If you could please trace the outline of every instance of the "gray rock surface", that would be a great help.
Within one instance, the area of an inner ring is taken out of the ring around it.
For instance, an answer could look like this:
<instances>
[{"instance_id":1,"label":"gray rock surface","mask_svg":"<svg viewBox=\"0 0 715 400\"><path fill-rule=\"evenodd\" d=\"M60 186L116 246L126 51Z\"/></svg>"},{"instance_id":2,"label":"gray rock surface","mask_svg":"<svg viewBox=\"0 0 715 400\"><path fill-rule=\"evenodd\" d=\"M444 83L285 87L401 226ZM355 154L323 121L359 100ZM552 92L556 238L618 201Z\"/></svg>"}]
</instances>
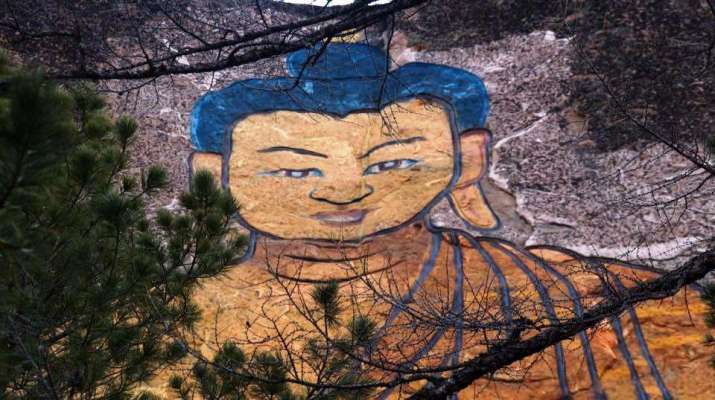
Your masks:
<instances>
[{"instance_id":1,"label":"gray rock surface","mask_svg":"<svg viewBox=\"0 0 715 400\"><path fill-rule=\"evenodd\" d=\"M514 197L512 211L531 226L531 231L524 241L520 240L528 229L516 235L509 231L501 233L511 239L528 245L545 244L562 246L587 254L672 265L705 244L704 240L710 236L715 223L714 206L709 201L714 185L703 181L707 176L693 169L688 161L661 145L639 144L609 152L597 151L595 144L587 135L588 122L574 112L569 97L571 75L568 62L572 50L569 39L557 39L551 31L514 36L484 45L438 52L396 51L398 58L457 66L480 75L484 80L490 95L492 108L488 122L494 136L492 163L489 174L490 183ZM495 208L509 210L509 205L492 202ZM688 194L702 183L696 194Z\"/></svg>"}]
</instances>

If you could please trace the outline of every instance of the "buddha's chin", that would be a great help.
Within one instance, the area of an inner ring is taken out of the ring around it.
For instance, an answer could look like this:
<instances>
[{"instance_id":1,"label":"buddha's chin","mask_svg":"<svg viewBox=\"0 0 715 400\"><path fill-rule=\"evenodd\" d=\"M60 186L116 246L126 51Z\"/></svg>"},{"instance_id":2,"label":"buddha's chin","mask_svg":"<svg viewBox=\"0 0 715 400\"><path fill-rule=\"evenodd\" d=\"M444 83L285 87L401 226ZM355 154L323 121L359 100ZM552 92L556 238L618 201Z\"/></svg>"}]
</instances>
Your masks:
<instances>
[{"instance_id":1,"label":"buddha's chin","mask_svg":"<svg viewBox=\"0 0 715 400\"><path fill-rule=\"evenodd\" d=\"M383 232L392 231L393 228L401 225L405 222L386 223L369 210L348 210L337 213L317 213L297 219L293 216L281 218L276 215L274 220L283 221L279 224L253 223L253 219L248 216L242 216L248 224L247 228L265 234L285 240L308 240L342 242L359 242L373 237Z\"/></svg>"},{"instance_id":2,"label":"buddha's chin","mask_svg":"<svg viewBox=\"0 0 715 400\"><path fill-rule=\"evenodd\" d=\"M300 236L301 239L326 241L341 242L347 242L358 243L371 240L384 235L388 235L403 226L405 222L392 224L376 223L371 224L368 218L363 224L354 225L332 226L328 227L324 225L323 229L319 230L317 234Z\"/></svg>"}]
</instances>

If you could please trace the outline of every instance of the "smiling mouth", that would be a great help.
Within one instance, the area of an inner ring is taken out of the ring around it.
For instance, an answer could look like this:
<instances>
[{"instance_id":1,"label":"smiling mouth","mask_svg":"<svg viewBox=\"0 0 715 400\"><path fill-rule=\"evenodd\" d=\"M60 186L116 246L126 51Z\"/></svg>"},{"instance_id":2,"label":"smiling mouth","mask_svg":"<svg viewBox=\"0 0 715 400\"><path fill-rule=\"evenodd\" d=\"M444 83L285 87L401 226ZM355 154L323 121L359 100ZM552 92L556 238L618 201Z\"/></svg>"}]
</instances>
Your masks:
<instances>
[{"instance_id":1,"label":"smiling mouth","mask_svg":"<svg viewBox=\"0 0 715 400\"><path fill-rule=\"evenodd\" d=\"M365 216L370 210L361 209L361 210L336 211L330 212L320 212L312 215L311 217L318 220L323 223L330 225L349 225L358 224L362 222Z\"/></svg>"}]
</instances>

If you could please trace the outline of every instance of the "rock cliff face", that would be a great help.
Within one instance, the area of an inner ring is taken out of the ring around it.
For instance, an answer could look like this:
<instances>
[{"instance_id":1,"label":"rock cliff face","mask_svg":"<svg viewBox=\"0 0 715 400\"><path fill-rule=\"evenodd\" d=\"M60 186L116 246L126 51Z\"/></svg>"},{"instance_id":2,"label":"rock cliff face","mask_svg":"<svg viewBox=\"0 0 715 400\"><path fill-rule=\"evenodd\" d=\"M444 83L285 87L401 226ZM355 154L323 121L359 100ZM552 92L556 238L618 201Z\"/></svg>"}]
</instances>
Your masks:
<instances>
[{"instance_id":1,"label":"rock cliff face","mask_svg":"<svg viewBox=\"0 0 715 400\"><path fill-rule=\"evenodd\" d=\"M515 222L520 229L507 229L502 233L511 239L528 245L549 243L590 254L628 259L672 261L687 253L713 230L712 206L707 199L713 188L706 182L700 195L690 197L688 203L679 198L702 183L703 176L691 170L691 164L662 145L642 143L605 151L591 138L587 118L578 114L570 93L574 77L568 65L574 50L570 39L558 39L551 31L539 31L524 35L516 35L483 45L446 51L423 52L408 48L392 50L400 61L423 61L459 66L483 77L489 92L492 106L488 124L493 134L493 153L488 185L492 191L504 191L492 202L505 220Z\"/></svg>"},{"instance_id":2,"label":"rock cliff face","mask_svg":"<svg viewBox=\"0 0 715 400\"><path fill-rule=\"evenodd\" d=\"M589 136L589 120L577 112L570 95L575 77L569 66L574 50L570 38L558 38L552 31L536 31L528 34L517 33L499 40L473 46L440 51L427 51L408 47L406 38L398 31L390 52L396 63L419 61L450 65L473 72L484 79L490 96L491 108L488 125L493 134L491 166L483 184L486 196L504 224L496 234L522 244L553 244L589 254L652 262L669 265L686 256L712 231L715 217L707 196L714 188L706 181L699 196L690 196L687 203L678 197L701 184L702 178L686 160L658 145L642 144L605 151ZM123 96L115 96L112 101L117 113L130 113L139 117L142 133L134 144L133 166L138 170L155 162L169 169L172 187L156 206L177 207L176 198L188 183L188 158L191 148L188 132L190 108L198 97L209 90L221 88L236 80L284 74L281 60L275 59L250 67L203 75L181 76L163 79ZM434 210L433 219L437 224L452 226L460 224L444 204ZM118 89L117 84L107 84L106 88Z\"/></svg>"}]
</instances>

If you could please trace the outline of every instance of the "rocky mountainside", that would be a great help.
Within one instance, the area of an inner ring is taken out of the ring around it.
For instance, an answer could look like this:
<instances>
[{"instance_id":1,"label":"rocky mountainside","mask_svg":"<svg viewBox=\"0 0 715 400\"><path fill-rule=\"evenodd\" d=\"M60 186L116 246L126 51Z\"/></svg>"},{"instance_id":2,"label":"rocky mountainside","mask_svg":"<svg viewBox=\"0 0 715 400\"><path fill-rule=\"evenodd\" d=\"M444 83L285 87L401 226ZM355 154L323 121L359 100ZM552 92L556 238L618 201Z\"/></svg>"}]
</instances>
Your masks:
<instances>
[{"instance_id":1,"label":"rocky mountainside","mask_svg":"<svg viewBox=\"0 0 715 400\"><path fill-rule=\"evenodd\" d=\"M539 31L528 34L513 35L501 40L471 47L439 51L407 51L403 58L460 66L483 77L490 94L492 109L488 124L494 135L492 164L489 175L490 192L501 190L509 196L495 196L502 201L494 205L498 211L506 212L502 219L513 220L518 216L527 228L507 235L526 244L550 244L562 246L588 254L631 259L671 259L712 233L714 219L702 217L711 213L713 208L706 195L687 203L672 203L665 207L648 207L654 201L665 202L685 193L700 182L697 177L683 179L676 185L663 185L664 180L689 173L690 163L659 145L651 144L603 150L589 132L588 119L575 108L568 91L573 75L569 62L573 48L573 39L558 39L552 31ZM711 194L712 186L706 186L703 191ZM668 214L675 214L678 218L668 219ZM511 210L504 203L513 203Z\"/></svg>"},{"instance_id":2,"label":"rocky mountainside","mask_svg":"<svg viewBox=\"0 0 715 400\"><path fill-rule=\"evenodd\" d=\"M445 15L426 7L400 21L389 52L397 64L416 60L449 65L475 72L484 79L492 101L488 124L494 136L492 164L483 189L505 225L497 234L523 244L554 244L590 254L672 264L710 238L715 222L715 206L708 200L714 187L707 181L685 202L682 196L701 184L702 176L691 168L689 162L638 131L615 111L607 87L629 100L624 109L641 117L653 115L646 126L660 126L669 122L670 131L682 133L676 139L695 141L713 118L713 68L691 62L681 66L669 51L675 52L702 42L708 37L693 32L708 32L715 17L702 7L688 15L675 5L661 8L662 13L669 13L688 22L681 28L654 29L655 23L664 19L642 12L652 1L609 2L611 9L603 10L588 2L566 2L557 8L553 2L533 2L538 12L513 12L516 2L496 1L491 9L479 10L469 5L474 2L453 0L442 3ZM157 206L177 207L176 197L188 182L188 118L194 101L206 91L223 87L235 80L284 74L280 58L247 67L208 74L164 78L112 100L117 113L127 112L139 116L143 133L134 144L134 165L138 170L154 162L168 167L173 187ZM443 204L432 216L437 223L448 225L458 224ZM594 13L617 13L619 6L624 13L611 19L593 20ZM671 97L659 102L668 85L684 86ZM639 65L623 64L640 48ZM644 30L629 28L630 18L637 18ZM655 60L663 60L661 69L649 69ZM657 41L647 47L638 44L652 37ZM648 83L659 73L661 86ZM604 71L603 78L594 72L595 66ZM118 89L116 82L106 85L106 89ZM290 11L268 10L268 15ZM485 25L490 19L498 24Z\"/></svg>"}]
</instances>

